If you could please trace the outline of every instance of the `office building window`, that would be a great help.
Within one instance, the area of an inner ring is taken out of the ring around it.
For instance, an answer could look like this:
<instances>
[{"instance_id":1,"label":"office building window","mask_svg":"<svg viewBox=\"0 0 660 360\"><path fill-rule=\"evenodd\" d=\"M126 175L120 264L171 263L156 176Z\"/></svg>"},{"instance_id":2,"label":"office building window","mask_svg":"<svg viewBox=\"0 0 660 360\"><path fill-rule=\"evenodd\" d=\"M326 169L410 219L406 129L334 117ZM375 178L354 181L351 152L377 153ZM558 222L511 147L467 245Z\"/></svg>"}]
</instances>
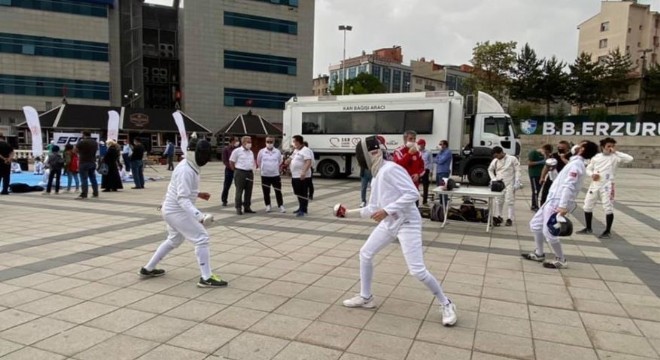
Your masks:
<instances>
[{"instance_id":1,"label":"office building window","mask_svg":"<svg viewBox=\"0 0 660 360\"><path fill-rule=\"evenodd\" d=\"M392 92L401 92L401 72L402 71L394 69L396 70L393 70L393 88Z\"/></svg>"},{"instance_id":2,"label":"office building window","mask_svg":"<svg viewBox=\"0 0 660 360\"><path fill-rule=\"evenodd\" d=\"M606 48L608 43L608 40L606 39L601 39L599 42L599 48Z\"/></svg>"},{"instance_id":3,"label":"office building window","mask_svg":"<svg viewBox=\"0 0 660 360\"><path fill-rule=\"evenodd\" d=\"M53 57L108 62L108 44L102 43L34 36L4 33L0 33L0 53L9 53Z\"/></svg>"},{"instance_id":4,"label":"office building window","mask_svg":"<svg viewBox=\"0 0 660 360\"><path fill-rule=\"evenodd\" d=\"M224 67L230 69L248 70L281 74L290 75L296 75L297 70L296 59L292 58L269 55L224 50Z\"/></svg>"},{"instance_id":5,"label":"office building window","mask_svg":"<svg viewBox=\"0 0 660 360\"><path fill-rule=\"evenodd\" d=\"M375 65L376 64L372 65L372 75L375 77L380 80L381 78L381 66Z\"/></svg>"},{"instance_id":6,"label":"office building window","mask_svg":"<svg viewBox=\"0 0 660 360\"><path fill-rule=\"evenodd\" d=\"M403 92L410 92L411 84L411 73L409 72L403 72Z\"/></svg>"},{"instance_id":7,"label":"office building window","mask_svg":"<svg viewBox=\"0 0 660 360\"><path fill-rule=\"evenodd\" d=\"M389 68L385 68L384 66L383 71L383 78L382 82L387 92L391 92L391 85L390 87L391 81L391 69Z\"/></svg>"},{"instance_id":8,"label":"office building window","mask_svg":"<svg viewBox=\"0 0 660 360\"><path fill-rule=\"evenodd\" d=\"M84 1L62 0L0 0L0 6L9 6L30 9L46 11L66 13L86 16L107 17L108 5L113 5L113 0Z\"/></svg>"},{"instance_id":9,"label":"office building window","mask_svg":"<svg viewBox=\"0 0 660 360\"><path fill-rule=\"evenodd\" d=\"M607 61L608 56L606 55L602 56L599 56L598 59L598 64L603 65L604 65L608 62Z\"/></svg>"},{"instance_id":10,"label":"office building window","mask_svg":"<svg viewBox=\"0 0 660 360\"><path fill-rule=\"evenodd\" d=\"M62 97L64 93L70 98L92 99L99 100L109 100L110 96L110 86L108 82L89 81L57 78L37 77L0 74L0 94L25 95L35 96Z\"/></svg>"},{"instance_id":11,"label":"office building window","mask_svg":"<svg viewBox=\"0 0 660 360\"><path fill-rule=\"evenodd\" d=\"M254 0L257 1L264 2L273 4L278 5L284 5L294 7L298 7L299 3L299 0Z\"/></svg>"},{"instance_id":12,"label":"office building window","mask_svg":"<svg viewBox=\"0 0 660 360\"><path fill-rule=\"evenodd\" d=\"M224 12L224 24L227 26L233 26L273 32L277 32L287 34L297 35L298 26L296 22L265 17L244 14L231 12Z\"/></svg>"},{"instance_id":13,"label":"office building window","mask_svg":"<svg viewBox=\"0 0 660 360\"><path fill-rule=\"evenodd\" d=\"M256 90L229 88L225 88L224 93L224 106L237 106L257 108L284 109L285 105L285 102L295 96L295 94L260 91Z\"/></svg>"},{"instance_id":14,"label":"office building window","mask_svg":"<svg viewBox=\"0 0 660 360\"><path fill-rule=\"evenodd\" d=\"M354 79L357 75L357 69L356 67L352 67L348 69L348 79Z\"/></svg>"},{"instance_id":15,"label":"office building window","mask_svg":"<svg viewBox=\"0 0 660 360\"><path fill-rule=\"evenodd\" d=\"M601 23L600 27L600 31L602 32L609 31L609 23L610 25L609 21L607 22L605 22Z\"/></svg>"}]
</instances>

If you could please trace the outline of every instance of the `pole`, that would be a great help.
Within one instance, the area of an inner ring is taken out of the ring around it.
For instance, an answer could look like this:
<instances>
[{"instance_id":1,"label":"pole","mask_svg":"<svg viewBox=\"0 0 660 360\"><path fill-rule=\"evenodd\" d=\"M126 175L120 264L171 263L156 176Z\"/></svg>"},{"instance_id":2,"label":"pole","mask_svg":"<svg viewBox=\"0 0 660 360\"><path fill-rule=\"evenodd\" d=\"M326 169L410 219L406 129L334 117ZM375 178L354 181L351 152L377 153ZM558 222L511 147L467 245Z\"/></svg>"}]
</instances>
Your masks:
<instances>
[{"instance_id":1,"label":"pole","mask_svg":"<svg viewBox=\"0 0 660 360\"><path fill-rule=\"evenodd\" d=\"M342 70L343 79L342 82L342 95L344 95L345 84L346 80L346 70L345 66L346 52L346 28L344 28L343 31L344 38L343 39L343 51Z\"/></svg>"},{"instance_id":2,"label":"pole","mask_svg":"<svg viewBox=\"0 0 660 360\"><path fill-rule=\"evenodd\" d=\"M643 90L645 73L646 69L646 59L647 53L653 51L650 49L645 49L638 51L642 53L641 60L642 58L642 67L640 72L641 74L639 86L640 86L639 92L638 107L638 121L642 121L643 115L642 100L644 91ZM646 102L643 107L646 108Z\"/></svg>"}]
</instances>

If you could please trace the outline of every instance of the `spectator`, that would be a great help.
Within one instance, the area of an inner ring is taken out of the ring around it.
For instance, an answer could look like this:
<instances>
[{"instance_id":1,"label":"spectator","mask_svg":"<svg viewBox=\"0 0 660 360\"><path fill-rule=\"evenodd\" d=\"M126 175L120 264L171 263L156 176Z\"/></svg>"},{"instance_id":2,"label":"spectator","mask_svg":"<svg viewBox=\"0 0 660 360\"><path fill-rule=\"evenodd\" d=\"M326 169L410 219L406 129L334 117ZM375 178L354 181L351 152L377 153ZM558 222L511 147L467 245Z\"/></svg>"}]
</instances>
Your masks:
<instances>
[{"instance_id":1,"label":"spectator","mask_svg":"<svg viewBox=\"0 0 660 360\"><path fill-rule=\"evenodd\" d=\"M9 187L11 172L11 167L12 161L14 154L14 150L12 146L6 141L4 134L0 133L0 179L2 182L2 190L0 193L0 195L9 195L9 190L8 192Z\"/></svg>"},{"instance_id":2,"label":"spectator","mask_svg":"<svg viewBox=\"0 0 660 360\"><path fill-rule=\"evenodd\" d=\"M227 206L228 200L228 196L230 188L234 178L234 171L230 164L230 157L233 151L240 146L240 141L238 137L232 136L229 143L224 147L222 155L222 160L225 166L224 173L224 181L222 193L221 198L222 206Z\"/></svg>"},{"instance_id":3,"label":"spectator","mask_svg":"<svg viewBox=\"0 0 660 360\"><path fill-rule=\"evenodd\" d=\"M310 175L306 180L309 183L307 184L308 190L308 200L311 201L313 200L314 190L313 180L313 175L315 167L315 159L313 151L309 146L307 142L308 141L304 141L304 146L309 149L312 154L312 165Z\"/></svg>"},{"instance_id":4,"label":"spectator","mask_svg":"<svg viewBox=\"0 0 660 360\"><path fill-rule=\"evenodd\" d=\"M166 157L168 166L167 170L169 171L173 171L174 167L173 165L174 149L175 151L174 146L171 140L167 140L167 144L163 154L164 157Z\"/></svg>"},{"instance_id":5,"label":"spectator","mask_svg":"<svg viewBox=\"0 0 660 360\"><path fill-rule=\"evenodd\" d=\"M423 189L423 205L428 205L428 193L430 182L430 174L432 167L433 163L432 159L432 155L430 151L426 150L426 141L423 139L416 141L419 148L419 152L424 163L424 173L421 178L421 181Z\"/></svg>"},{"instance_id":6,"label":"spectator","mask_svg":"<svg viewBox=\"0 0 660 360\"><path fill-rule=\"evenodd\" d=\"M130 144L128 140L126 143L120 142L120 145L122 145L122 159L123 157L125 171L130 172L132 168L130 160L130 156L132 155L132 149Z\"/></svg>"},{"instance_id":7,"label":"spectator","mask_svg":"<svg viewBox=\"0 0 660 360\"><path fill-rule=\"evenodd\" d=\"M55 179L55 194L59 194L61 174L64 166L64 160L60 153L60 149L58 145L53 145L51 149L51 155L49 155L48 160L46 166L49 170L49 174L46 191L42 194L46 195L50 195L52 187L53 181Z\"/></svg>"},{"instance_id":8,"label":"spectator","mask_svg":"<svg viewBox=\"0 0 660 360\"><path fill-rule=\"evenodd\" d=\"M314 155L310 149L304 146L304 138L300 135L293 136L292 145L295 149L290 158L290 168L292 179L292 185L294 193L296 196L300 207L293 213L298 217L305 217L308 213L308 194L309 194L307 178L311 176L311 169Z\"/></svg>"},{"instance_id":9,"label":"spectator","mask_svg":"<svg viewBox=\"0 0 660 360\"><path fill-rule=\"evenodd\" d=\"M251 198L254 180L253 170L255 166L254 154L251 149L252 145L252 140L250 136L243 136L241 140L242 146L233 150L229 159L230 165L234 172L234 182L236 187L235 202L236 214L241 215L244 213L255 213L251 208Z\"/></svg>"},{"instance_id":10,"label":"spectator","mask_svg":"<svg viewBox=\"0 0 660 360\"><path fill-rule=\"evenodd\" d=\"M491 181L503 181L505 186L504 192L504 199L497 197L495 207L495 215L493 221L493 226L499 226L503 221L502 215L504 204L508 206L508 213L505 225L512 226L512 222L515 218L515 192L520 186L520 164L516 157L506 154L501 147L497 146L492 149L494 158L491 163L488 169Z\"/></svg>"},{"instance_id":11,"label":"spectator","mask_svg":"<svg viewBox=\"0 0 660 360\"><path fill-rule=\"evenodd\" d=\"M144 165L143 161L145 150L140 138L136 137L134 140L134 144L131 157L130 158L130 162L132 166L132 173L135 186L131 189L144 189L145 184L144 175Z\"/></svg>"},{"instance_id":12,"label":"spectator","mask_svg":"<svg viewBox=\"0 0 660 360\"><path fill-rule=\"evenodd\" d=\"M412 178L414 184L418 189L421 176L425 173L424 162L416 146L416 132L408 129L403 136L404 144L395 150L393 158L393 161L404 168Z\"/></svg>"},{"instance_id":13,"label":"spectator","mask_svg":"<svg viewBox=\"0 0 660 360\"><path fill-rule=\"evenodd\" d=\"M36 157L35 159L34 166L34 170L33 175L43 175L44 173L44 164L41 160L41 157Z\"/></svg>"},{"instance_id":14,"label":"spectator","mask_svg":"<svg viewBox=\"0 0 660 360\"><path fill-rule=\"evenodd\" d=\"M566 141L563 140L558 143L557 148L557 152L552 154L549 158L553 158L557 161L556 170L558 174L568 162L570 157L570 151L571 145ZM540 180L542 187L541 204L545 203L550 188L552 184L552 179L549 179L548 172L552 170L547 165L543 170L541 176L541 180Z\"/></svg>"},{"instance_id":15,"label":"spectator","mask_svg":"<svg viewBox=\"0 0 660 360\"><path fill-rule=\"evenodd\" d=\"M88 199L88 183L91 183L93 192L92 196L98 198L99 194L98 184L96 176L96 154L98 150L98 143L91 137L91 133L85 130L82 134L83 138L79 141L77 145L79 160L79 169L81 180L81 185L82 191L78 198L79 199Z\"/></svg>"},{"instance_id":16,"label":"spectator","mask_svg":"<svg viewBox=\"0 0 660 360\"><path fill-rule=\"evenodd\" d=\"M552 151L552 146L549 144L544 144L541 149L537 149L531 150L528 154L528 172L530 180L532 194L531 195L531 210L536 212L539 208L538 199L541 186L541 177L545 163L546 157L549 156Z\"/></svg>"},{"instance_id":17,"label":"spectator","mask_svg":"<svg viewBox=\"0 0 660 360\"><path fill-rule=\"evenodd\" d=\"M64 158L64 171L67 176L67 192L71 192L71 183L73 178L75 184L75 192L79 192L80 185L78 176L79 166L79 161L76 149L74 147L72 144L65 145Z\"/></svg>"},{"instance_id":18,"label":"spectator","mask_svg":"<svg viewBox=\"0 0 660 360\"><path fill-rule=\"evenodd\" d=\"M271 202L270 193L271 187L274 189L277 206L282 214L286 212L283 203L283 199L281 191L281 184L280 167L282 163L282 155L279 149L274 147L274 139L271 135L266 138L266 148L261 149L257 156L257 167L260 169L262 189L267 213L271 212Z\"/></svg>"},{"instance_id":19,"label":"spectator","mask_svg":"<svg viewBox=\"0 0 660 360\"><path fill-rule=\"evenodd\" d=\"M101 161L106 164L108 170L107 174L102 176L102 184L103 192L117 191L119 189L123 189L122 179L119 170L120 165L119 162L119 147L114 140L108 140L107 144L108 148L106 154Z\"/></svg>"}]
</instances>

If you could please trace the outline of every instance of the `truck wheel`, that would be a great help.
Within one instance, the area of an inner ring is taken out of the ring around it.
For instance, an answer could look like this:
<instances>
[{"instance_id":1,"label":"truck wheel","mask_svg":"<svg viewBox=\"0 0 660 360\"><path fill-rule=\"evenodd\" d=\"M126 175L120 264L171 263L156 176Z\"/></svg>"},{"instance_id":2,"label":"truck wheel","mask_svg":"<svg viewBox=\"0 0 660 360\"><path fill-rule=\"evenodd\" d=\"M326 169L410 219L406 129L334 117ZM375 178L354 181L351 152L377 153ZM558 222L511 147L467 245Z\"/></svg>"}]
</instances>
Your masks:
<instances>
[{"instance_id":1,"label":"truck wheel","mask_svg":"<svg viewBox=\"0 0 660 360\"><path fill-rule=\"evenodd\" d=\"M318 170L322 177L327 178L337 178L339 175L339 167L337 163L331 160L325 160L318 165Z\"/></svg>"},{"instance_id":2,"label":"truck wheel","mask_svg":"<svg viewBox=\"0 0 660 360\"><path fill-rule=\"evenodd\" d=\"M468 170L468 179L471 184L477 186L486 186L490 183L490 178L488 172L488 167L483 164L477 164L473 166Z\"/></svg>"}]
</instances>

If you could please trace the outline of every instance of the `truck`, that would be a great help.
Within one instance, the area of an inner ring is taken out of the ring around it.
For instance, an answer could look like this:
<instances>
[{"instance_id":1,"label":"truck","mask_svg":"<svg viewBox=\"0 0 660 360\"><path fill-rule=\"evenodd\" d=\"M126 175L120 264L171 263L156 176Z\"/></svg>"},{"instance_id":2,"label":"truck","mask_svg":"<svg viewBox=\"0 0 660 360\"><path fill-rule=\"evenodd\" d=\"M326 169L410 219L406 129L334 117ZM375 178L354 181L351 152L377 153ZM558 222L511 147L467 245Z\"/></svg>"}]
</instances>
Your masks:
<instances>
[{"instance_id":1,"label":"truck","mask_svg":"<svg viewBox=\"0 0 660 360\"><path fill-rule=\"evenodd\" d=\"M428 149L435 155L439 150L437 146L441 140L447 140L453 155L452 174L466 178L473 185L487 185L490 181L487 169L492 159L492 148L499 145L509 155L520 156L521 145L510 117L495 98L483 92L478 92L477 111L473 116L466 116L463 96L455 91L434 91L430 92L398 93L334 96L316 96L294 97L287 101L283 115L283 151L291 151L291 140L293 135L302 135L315 154L315 172L326 178L346 177L359 172L359 166L355 157L355 147L360 140L371 135L381 135L385 138L387 149L391 151L404 144L403 133L407 130L416 130L418 139L425 139Z\"/></svg>"}]
</instances>

